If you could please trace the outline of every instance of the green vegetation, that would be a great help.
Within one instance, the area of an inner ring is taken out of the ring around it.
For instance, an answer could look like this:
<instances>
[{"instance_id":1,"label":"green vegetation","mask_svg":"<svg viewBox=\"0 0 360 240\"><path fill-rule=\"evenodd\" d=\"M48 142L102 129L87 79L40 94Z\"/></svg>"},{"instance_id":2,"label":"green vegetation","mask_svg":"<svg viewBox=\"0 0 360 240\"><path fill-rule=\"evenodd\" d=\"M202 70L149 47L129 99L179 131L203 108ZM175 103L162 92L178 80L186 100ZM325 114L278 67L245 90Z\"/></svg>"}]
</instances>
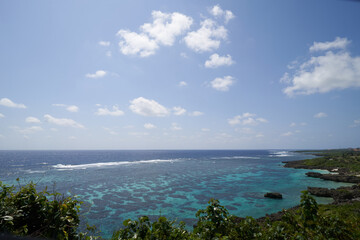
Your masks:
<instances>
[{"instance_id":1,"label":"green vegetation","mask_svg":"<svg viewBox=\"0 0 360 240\"><path fill-rule=\"evenodd\" d=\"M337 150L333 150L311 151L300 151L303 152L308 152L314 155L321 156L317 158L305 160L305 165L314 167L315 168L319 167L320 168L342 168L347 171L351 173L360 173L360 151L356 149L357 150L351 149L339 149Z\"/></svg>"},{"instance_id":2,"label":"green vegetation","mask_svg":"<svg viewBox=\"0 0 360 240\"><path fill-rule=\"evenodd\" d=\"M228 239L360 239L360 202L343 205L324 205L319 207L315 200L304 190L301 198L300 207L296 210L284 211L281 219L277 221L270 221L269 217L266 221L258 221L250 217L242 218L230 215L226 208L220 205L218 200L211 199L207 207L198 211L196 215L198 221L191 232L186 230L183 222L177 223L162 216L152 223L146 215L136 220L124 220L122 228L114 232L111 239ZM57 193L48 193L46 189L40 192L35 189L35 184L31 183L17 189L12 186L6 186L0 182L0 231L18 235L57 239L100 239L100 237L91 236L91 233L79 233L79 210L81 203L73 197L64 197ZM96 229L88 227L90 232Z\"/></svg>"}]
</instances>

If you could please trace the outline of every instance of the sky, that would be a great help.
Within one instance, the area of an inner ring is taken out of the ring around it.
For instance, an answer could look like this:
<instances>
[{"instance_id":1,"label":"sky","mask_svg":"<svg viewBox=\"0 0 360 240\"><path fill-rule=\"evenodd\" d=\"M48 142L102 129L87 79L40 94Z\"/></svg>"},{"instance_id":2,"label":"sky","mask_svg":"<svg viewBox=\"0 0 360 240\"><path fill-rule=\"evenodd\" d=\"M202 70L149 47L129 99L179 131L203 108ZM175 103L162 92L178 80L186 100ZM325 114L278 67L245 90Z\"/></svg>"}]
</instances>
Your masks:
<instances>
[{"instance_id":1,"label":"sky","mask_svg":"<svg viewBox=\"0 0 360 240\"><path fill-rule=\"evenodd\" d=\"M360 147L360 3L356 1L336 0L239 0L207 1L125 0L121 1L69 0L59 1L43 0L25 1L0 1L0 150L113 149L312 149Z\"/></svg>"}]
</instances>

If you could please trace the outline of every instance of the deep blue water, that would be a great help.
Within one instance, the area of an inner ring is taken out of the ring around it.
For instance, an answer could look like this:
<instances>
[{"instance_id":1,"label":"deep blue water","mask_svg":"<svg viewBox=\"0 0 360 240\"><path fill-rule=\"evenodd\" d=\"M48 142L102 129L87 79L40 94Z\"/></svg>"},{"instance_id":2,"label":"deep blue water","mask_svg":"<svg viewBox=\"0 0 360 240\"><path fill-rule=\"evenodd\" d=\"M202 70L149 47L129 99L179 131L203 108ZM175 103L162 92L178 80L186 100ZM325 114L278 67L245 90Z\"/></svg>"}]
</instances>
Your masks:
<instances>
[{"instance_id":1,"label":"deep blue water","mask_svg":"<svg viewBox=\"0 0 360 240\"><path fill-rule=\"evenodd\" d=\"M306 170L282 168L282 161L306 159L313 156L285 151L259 150L215 150L167 151L143 150L145 151L0 151L0 180L8 184L14 184L16 178L20 177L22 183L33 181L38 183L39 190L48 185L51 189L55 185L56 190L61 193L78 195L79 199L85 202L82 213L82 218L95 225L103 232L103 236L108 237L115 228L122 225L123 220L130 218L134 219L143 214L155 218L161 214L171 219L184 220L190 227L194 222L195 214L198 209L205 207L210 198L217 198L233 215L258 217L297 205L300 199L300 192L309 186L336 187L344 184L305 177ZM262 196L269 191L275 191L283 194L284 200L267 199ZM325 203L330 199L319 199Z\"/></svg>"}]
</instances>

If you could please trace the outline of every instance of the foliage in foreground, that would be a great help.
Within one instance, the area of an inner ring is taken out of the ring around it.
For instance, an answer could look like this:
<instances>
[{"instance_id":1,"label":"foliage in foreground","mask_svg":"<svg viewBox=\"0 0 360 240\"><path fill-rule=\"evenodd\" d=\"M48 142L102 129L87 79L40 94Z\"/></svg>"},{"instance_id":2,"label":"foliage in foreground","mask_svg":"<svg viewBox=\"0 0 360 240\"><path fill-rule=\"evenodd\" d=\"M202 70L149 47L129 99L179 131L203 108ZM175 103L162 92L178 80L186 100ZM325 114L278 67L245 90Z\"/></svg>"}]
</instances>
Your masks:
<instances>
[{"instance_id":1,"label":"foliage in foreground","mask_svg":"<svg viewBox=\"0 0 360 240\"><path fill-rule=\"evenodd\" d=\"M168 239L172 240L181 239L284 239L360 239L360 227L358 223L360 219L360 202L351 205L337 206L325 205L320 208L315 201L305 190L302 195L299 209L294 211L285 211L281 220L260 222L250 217L244 219L230 215L226 208L220 205L218 200L211 199L207 207L198 211L196 215L198 220L192 232L185 229L185 223L172 221L163 216L159 217L157 221L151 222L147 216L141 217L137 220L125 220L122 228L114 232L111 239ZM87 233L79 233L79 208L82 203L71 197L64 197L57 193L49 193L45 190L41 192L36 191L35 184L31 183L23 187L19 187L18 191L13 187L6 186L0 182L0 232L6 232L18 235L23 235L55 239L95 239L100 237L91 236ZM87 228L91 231L95 229Z\"/></svg>"}]
</instances>

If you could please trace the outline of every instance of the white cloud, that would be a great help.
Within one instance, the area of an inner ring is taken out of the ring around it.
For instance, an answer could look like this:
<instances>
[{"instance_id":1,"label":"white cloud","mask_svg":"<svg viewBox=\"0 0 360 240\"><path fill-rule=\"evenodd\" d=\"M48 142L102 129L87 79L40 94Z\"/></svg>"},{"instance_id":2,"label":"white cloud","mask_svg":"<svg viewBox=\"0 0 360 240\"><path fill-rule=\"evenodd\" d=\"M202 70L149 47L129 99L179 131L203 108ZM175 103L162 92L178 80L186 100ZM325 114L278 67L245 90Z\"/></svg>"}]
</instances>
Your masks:
<instances>
[{"instance_id":1,"label":"white cloud","mask_svg":"<svg viewBox=\"0 0 360 240\"><path fill-rule=\"evenodd\" d=\"M180 52L180 56L186 59L188 58L188 55L186 53L182 52L181 54Z\"/></svg>"},{"instance_id":2,"label":"white cloud","mask_svg":"<svg viewBox=\"0 0 360 240\"><path fill-rule=\"evenodd\" d=\"M183 129L176 123L172 123L172 127L170 128L174 131L178 131Z\"/></svg>"},{"instance_id":3,"label":"white cloud","mask_svg":"<svg viewBox=\"0 0 360 240\"><path fill-rule=\"evenodd\" d=\"M357 120L354 120L352 125L349 126L351 127L356 127L360 126L360 119L355 119Z\"/></svg>"},{"instance_id":4,"label":"white cloud","mask_svg":"<svg viewBox=\"0 0 360 240\"><path fill-rule=\"evenodd\" d=\"M178 86L183 87L187 86L188 84L184 81L180 81L182 82L179 82Z\"/></svg>"},{"instance_id":5,"label":"white cloud","mask_svg":"<svg viewBox=\"0 0 360 240\"><path fill-rule=\"evenodd\" d=\"M113 106L112 109L112 111L110 110L106 107L102 108L98 108L97 112L95 112L96 115L101 116L120 116L124 115L124 112L119 109L118 106Z\"/></svg>"},{"instance_id":6,"label":"white cloud","mask_svg":"<svg viewBox=\"0 0 360 240\"><path fill-rule=\"evenodd\" d=\"M144 123L144 128L149 129L155 129L156 127L156 126L150 123L146 123L145 125Z\"/></svg>"},{"instance_id":7,"label":"white cloud","mask_svg":"<svg viewBox=\"0 0 360 240\"><path fill-rule=\"evenodd\" d=\"M296 125L296 123L292 122L290 125L290 127L295 127Z\"/></svg>"},{"instance_id":8,"label":"white cloud","mask_svg":"<svg viewBox=\"0 0 360 240\"><path fill-rule=\"evenodd\" d=\"M147 35L143 33L139 34L134 32L132 32L125 30L120 30L117 34L117 36L119 36L123 39L119 42L119 46L121 51L124 55L134 55L138 54L142 57L147 57L151 55L155 54L155 52L159 47L155 40L151 39Z\"/></svg>"},{"instance_id":9,"label":"white cloud","mask_svg":"<svg viewBox=\"0 0 360 240\"><path fill-rule=\"evenodd\" d=\"M18 104L11 101L11 100L7 98L4 98L0 99L0 105L7 107L18 108L25 108L27 107L23 104Z\"/></svg>"},{"instance_id":10,"label":"white cloud","mask_svg":"<svg viewBox=\"0 0 360 240\"><path fill-rule=\"evenodd\" d=\"M293 134L293 133L289 131L289 132L284 133L280 136L289 137L287 136L292 136Z\"/></svg>"},{"instance_id":11,"label":"white cloud","mask_svg":"<svg viewBox=\"0 0 360 240\"><path fill-rule=\"evenodd\" d=\"M323 112L320 112L316 114L315 113L314 118L322 118L327 117L327 114Z\"/></svg>"},{"instance_id":12,"label":"white cloud","mask_svg":"<svg viewBox=\"0 0 360 240\"><path fill-rule=\"evenodd\" d=\"M222 78L216 78L212 81L211 82L211 87L219 91L228 91L230 86L234 84L235 80L234 79L232 76L226 76Z\"/></svg>"},{"instance_id":13,"label":"white cloud","mask_svg":"<svg viewBox=\"0 0 360 240\"><path fill-rule=\"evenodd\" d=\"M84 126L71 119L63 118L56 118L48 114L45 114L44 117L47 122L61 126L67 126L77 128L84 128Z\"/></svg>"},{"instance_id":14,"label":"white cloud","mask_svg":"<svg viewBox=\"0 0 360 240\"><path fill-rule=\"evenodd\" d=\"M23 129L16 126L12 127L11 128L18 132L22 134L31 134L41 131L43 131L43 128L39 126L33 126L25 128L23 128Z\"/></svg>"},{"instance_id":15,"label":"white cloud","mask_svg":"<svg viewBox=\"0 0 360 240\"><path fill-rule=\"evenodd\" d=\"M25 120L25 122L30 123L41 123L41 122L38 118L34 117L27 117Z\"/></svg>"},{"instance_id":16,"label":"white cloud","mask_svg":"<svg viewBox=\"0 0 360 240\"><path fill-rule=\"evenodd\" d=\"M147 34L154 39L157 43L169 46L172 46L177 36L182 34L189 29L193 22L192 18L182 14L176 12L172 13L163 13L160 11L152 11L153 23L146 23L141 26L142 31Z\"/></svg>"},{"instance_id":17,"label":"white cloud","mask_svg":"<svg viewBox=\"0 0 360 240\"><path fill-rule=\"evenodd\" d=\"M308 95L316 93L325 93L337 89L344 89L352 87L360 87L360 56L352 57L349 52L345 50L334 52L328 50L325 54L318 56L313 56L297 68L292 76L284 74L282 82L292 84L283 90L284 93L289 96L300 95ZM312 48L318 50L326 50L332 48L344 48L348 43L347 39L339 41L338 38L333 42L327 42L322 45L319 43L313 45Z\"/></svg>"},{"instance_id":18,"label":"white cloud","mask_svg":"<svg viewBox=\"0 0 360 240\"><path fill-rule=\"evenodd\" d=\"M350 42L347 38L343 38L337 37L336 38L334 41L330 42L314 42L312 46L309 48L310 52L321 51L326 51L332 49L345 49L350 43Z\"/></svg>"},{"instance_id":19,"label":"white cloud","mask_svg":"<svg viewBox=\"0 0 360 240\"><path fill-rule=\"evenodd\" d=\"M253 126L257 125L261 123L265 123L269 122L265 119L263 118L255 118L256 114L250 113L243 113L242 115L238 115L230 119L228 119L228 123L233 126L238 125L248 125Z\"/></svg>"},{"instance_id":20,"label":"white cloud","mask_svg":"<svg viewBox=\"0 0 360 240\"><path fill-rule=\"evenodd\" d=\"M89 74L84 75L88 78L93 78L97 79L95 78L100 78L104 77L107 73L107 72L103 70L99 70L97 71L93 74L87 73Z\"/></svg>"},{"instance_id":21,"label":"white cloud","mask_svg":"<svg viewBox=\"0 0 360 240\"><path fill-rule=\"evenodd\" d=\"M258 134L254 137L259 138L263 138L265 136L261 133Z\"/></svg>"},{"instance_id":22,"label":"white cloud","mask_svg":"<svg viewBox=\"0 0 360 240\"><path fill-rule=\"evenodd\" d=\"M1 112L0 114L0 118L4 118L5 117Z\"/></svg>"},{"instance_id":23,"label":"white cloud","mask_svg":"<svg viewBox=\"0 0 360 240\"><path fill-rule=\"evenodd\" d=\"M233 64L234 64L234 62L229 54L225 56L219 56L219 55L215 53L210 56L210 59L206 61L204 65L205 65L206 68L216 68L222 66L229 66Z\"/></svg>"},{"instance_id":24,"label":"white cloud","mask_svg":"<svg viewBox=\"0 0 360 240\"><path fill-rule=\"evenodd\" d=\"M110 46L110 42L108 41L100 41L97 43L101 46L106 46L104 47Z\"/></svg>"},{"instance_id":25,"label":"white cloud","mask_svg":"<svg viewBox=\"0 0 360 240\"><path fill-rule=\"evenodd\" d=\"M111 57L112 56L112 52L110 51L108 51L104 54L108 57Z\"/></svg>"},{"instance_id":26,"label":"white cloud","mask_svg":"<svg viewBox=\"0 0 360 240\"><path fill-rule=\"evenodd\" d=\"M140 97L130 101L131 104L129 108L135 113L141 115L146 116L163 117L168 115L169 114L169 110L160 104L153 100L151 100L141 97Z\"/></svg>"},{"instance_id":27,"label":"white cloud","mask_svg":"<svg viewBox=\"0 0 360 240\"><path fill-rule=\"evenodd\" d=\"M184 115L186 113L186 109L185 109L181 107L173 107L174 115L181 116L179 115Z\"/></svg>"},{"instance_id":28,"label":"white cloud","mask_svg":"<svg viewBox=\"0 0 360 240\"><path fill-rule=\"evenodd\" d=\"M171 13L164 13L160 11L152 11L153 23L145 23L140 27L141 33L132 32L127 30L119 30L117 34L121 39L119 43L120 51L125 55L138 55L141 57L147 57L154 54L159 47L160 44L168 46L172 46L177 36L178 36L186 32L190 27L193 21L192 18L177 12Z\"/></svg>"},{"instance_id":29,"label":"white cloud","mask_svg":"<svg viewBox=\"0 0 360 240\"><path fill-rule=\"evenodd\" d=\"M70 112L78 112L79 108L78 107L74 105L69 105L71 106L66 107L66 110Z\"/></svg>"},{"instance_id":30,"label":"white cloud","mask_svg":"<svg viewBox=\"0 0 360 240\"><path fill-rule=\"evenodd\" d=\"M52 104L53 106L60 107L64 107L67 111L72 112L78 112L79 110L79 108L78 107L74 105L58 104Z\"/></svg>"},{"instance_id":31,"label":"white cloud","mask_svg":"<svg viewBox=\"0 0 360 240\"><path fill-rule=\"evenodd\" d=\"M227 22L235 17L233 13L229 10L224 11L224 9L223 11L219 5L216 5L212 8L211 8L210 12L213 16L218 17L224 17L225 19L225 23L229 23Z\"/></svg>"},{"instance_id":32,"label":"white cloud","mask_svg":"<svg viewBox=\"0 0 360 240\"><path fill-rule=\"evenodd\" d=\"M201 131L204 132L209 132L211 130L207 128L202 128Z\"/></svg>"},{"instance_id":33,"label":"white cloud","mask_svg":"<svg viewBox=\"0 0 360 240\"><path fill-rule=\"evenodd\" d=\"M118 135L118 133L113 130L109 128L104 127L102 128L110 134L113 135Z\"/></svg>"},{"instance_id":34,"label":"white cloud","mask_svg":"<svg viewBox=\"0 0 360 240\"><path fill-rule=\"evenodd\" d=\"M222 26L218 26L214 20L207 19L201 22L201 28L196 31L189 32L185 38L184 37L185 42L189 48L197 52L202 52L211 51L219 48L221 41L227 39L227 30Z\"/></svg>"},{"instance_id":35,"label":"white cloud","mask_svg":"<svg viewBox=\"0 0 360 240\"><path fill-rule=\"evenodd\" d=\"M198 111L194 111L188 114L191 116L197 117L200 116L201 116L205 113Z\"/></svg>"}]
</instances>

